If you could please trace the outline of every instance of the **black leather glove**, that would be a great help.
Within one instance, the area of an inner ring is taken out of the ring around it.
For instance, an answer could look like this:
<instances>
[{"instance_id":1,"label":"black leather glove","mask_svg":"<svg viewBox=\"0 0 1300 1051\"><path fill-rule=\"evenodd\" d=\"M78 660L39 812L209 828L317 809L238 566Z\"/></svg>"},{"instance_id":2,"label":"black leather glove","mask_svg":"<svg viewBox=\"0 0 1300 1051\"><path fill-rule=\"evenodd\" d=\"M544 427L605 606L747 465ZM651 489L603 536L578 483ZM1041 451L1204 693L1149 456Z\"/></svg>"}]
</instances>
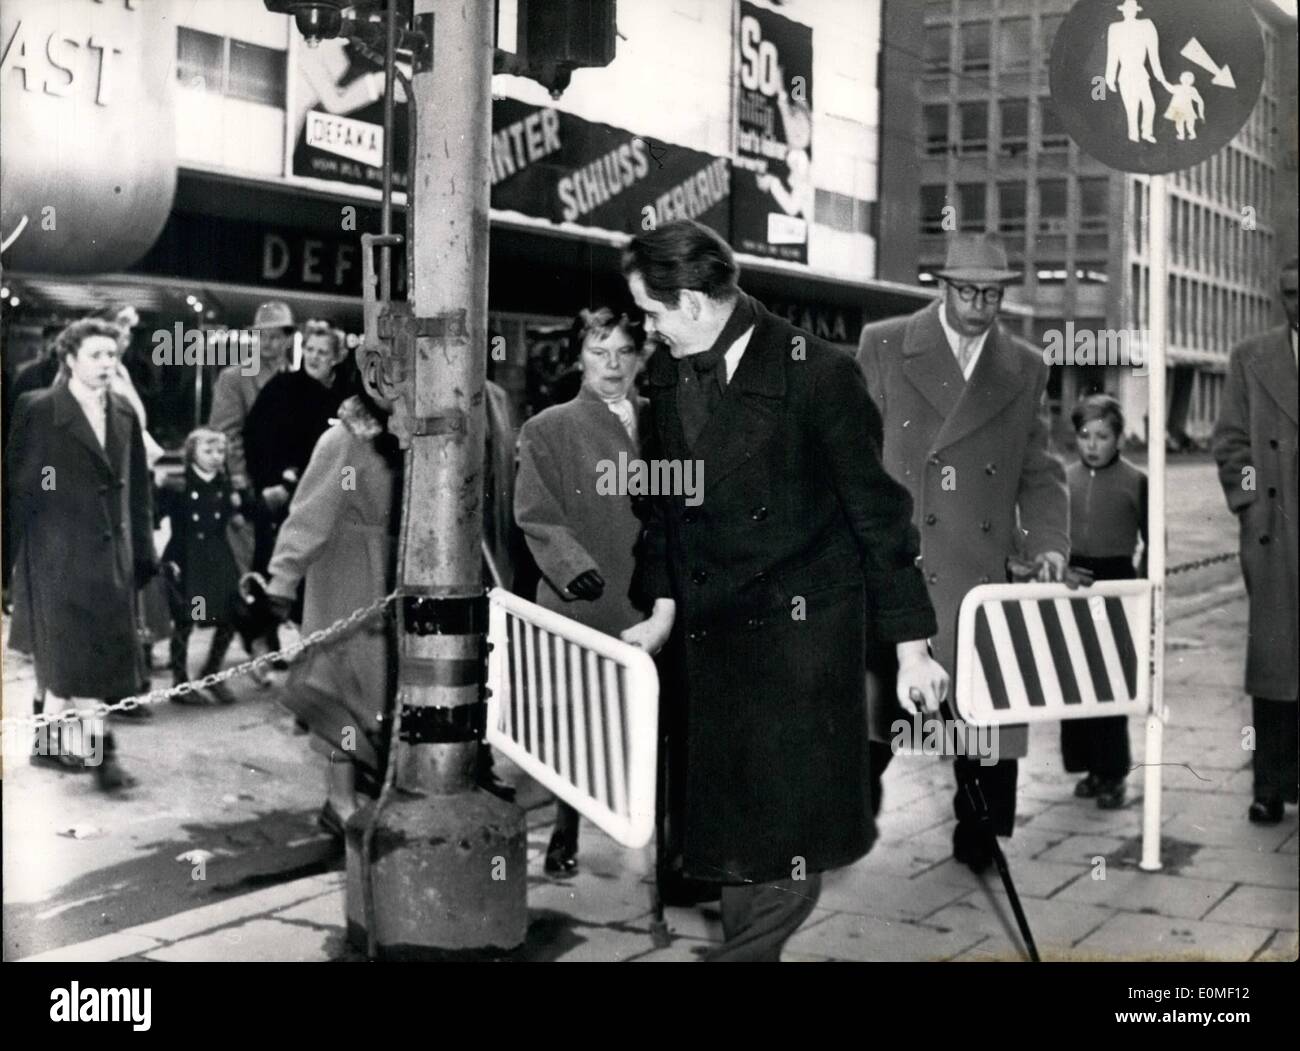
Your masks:
<instances>
[{"instance_id":1,"label":"black leather glove","mask_svg":"<svg viewBox=\"0 0 1300 1051\"><path fill-rule=\"evenodd\" d=\"M267 592L267 609L272 619L278 624L284 623L289 619L293 603L292 599L268 593Z\"/></svg>"},{"instance_id":2,"label":"black leather glove","mask_svg":"<svg viewBox=\"0 0 1300 1051\"><path fill-rule=\"evenodd\" d=\"M135 559L134 564L134 577L136 589L142 589L158 572L158 565L155 559Z\"/></svg>"},{"instance_id":3,"label":"black leather glove","mask_svg":"<svg viewBox=\"0 0 1300 1051\"><path fill-rule=\"evenodd\" d=\"M598 600L602 596L605 586L605 581L597 570L589 570L582 573L567 585L566 591L577 599L592 601Z\"/></svg>"}]
</instances>

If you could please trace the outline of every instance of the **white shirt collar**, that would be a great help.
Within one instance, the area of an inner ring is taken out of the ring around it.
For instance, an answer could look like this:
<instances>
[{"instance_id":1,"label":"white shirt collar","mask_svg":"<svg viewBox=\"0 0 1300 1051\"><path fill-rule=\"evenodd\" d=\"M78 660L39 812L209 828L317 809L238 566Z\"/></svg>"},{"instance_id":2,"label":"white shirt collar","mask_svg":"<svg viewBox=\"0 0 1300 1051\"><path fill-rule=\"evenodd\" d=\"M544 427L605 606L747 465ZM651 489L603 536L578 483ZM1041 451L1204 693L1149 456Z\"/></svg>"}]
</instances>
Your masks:
<instances>
[{"instance_id":1,"label":"white shirt collar","mask_svg":"<svg viewBox=\"0 0 1300 1051\"><path fill-rule=\"evenodd\" d=\"M195 474L201 479L206 482L211 482L216 476L217 472L214 471L210 472L205 471L197 466L197 464L190 464Z\"/></svg>"},{"instance_id":2,"label":"white shirt collar","mask_svg":"<svg viewBox=\"0 0 1300 1051\"><path fill-rule=\"evenodd\" d=\"M951 327L946 317L944 306L941 301L939 306L938 315L940 323L955 359L959 361L961 356L959 352L962 347L973 343L974 349L970 356L963 374L968 381L973 373L993 325L978 337L971 337L963 336Z\"/></svg>"},{"instance_id":3,"label":"white shirt collar","mask_svg":"<svg viewBox=\"0 0 1300 1051\"><path fill-rule=\"evenodd\" d=\"M98 413L106 409L107 389L96 390L85 384L74 376L68 375L68 388L73 397L85 408L94 408Z\"/></svg>"},{"instance_id":4,"label":"white shirt collar","mask_svg":"<svg viewBox=\"0 0 1300 1051\"><path fill-rule=\"evenodd\" d=\"M755 326L750 326L732 345L724 354L724 362L727 382L730 383L752 336Z\"/></svg>"}]
</instances>

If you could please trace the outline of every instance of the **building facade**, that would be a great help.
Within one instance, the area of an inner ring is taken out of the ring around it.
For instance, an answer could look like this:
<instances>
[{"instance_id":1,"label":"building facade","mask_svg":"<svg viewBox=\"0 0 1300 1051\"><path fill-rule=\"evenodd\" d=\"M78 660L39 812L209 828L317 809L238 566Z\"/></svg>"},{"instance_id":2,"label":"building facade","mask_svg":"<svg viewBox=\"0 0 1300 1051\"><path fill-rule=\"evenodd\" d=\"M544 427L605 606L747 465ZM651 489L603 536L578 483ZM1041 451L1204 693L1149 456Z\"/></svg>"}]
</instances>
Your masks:
<instances>
[{"instance_id":1,"label":"building facade","mask_svg":"<svg viewBox=\"0 0 1300 1051\"><path fill-rule=\"evenodd\" d=\"M1114 172L1079 149L1070 139L1051 102L1048 69L1054 38L1073 0L885 0L882 70L881 277L929 283L942 262L948 235L955 230L997 232L1025 281L1008 294L1008 305L1025 308L1011 326L1046 350L1085 330L1145 348L1149 314L1149 178ZM1217 414L1228 351L1236 341L1274 322L1278 264L1296 251L1296 22L1267 0L1256 7L1265 45L1266 64L1262 96L1249 121L1228 147L1195 168L1170 176L1169 432L1175 443L1205 443ZM1061 434L1072 403L1082 394L1103 389L1120 397L1131 437L1146 441L1146 378L1142 366L1062 363L1053 366L1048 395Z\"/></svg>"},{"instance_id":2,"label":"building facade","mask_svg":"<svg viewBox=\"0 0 1300 1051\"><path fill-rule=\"evenodd\" d=\"M578 69L559 100L531 79L499 74L493 81L491 328L505 343L491 366L523 415L529 411L530 370L554 356L571 315L593 297L626 295L618 269L618 246L649 223L688 214L714 226L737 248L743 286L792 321L833 342L852 345L863 322L915 308L928 295L913 278L895 284L877 280L879 2L852 0L617 0L617 56L606 68ZM300 317L321 317L360 330L360 233L379 230L382 72L341 40L307 49L287 16L269 14L260 0L174 4L167 103L174 111L165 146L177 172L168 221L143 256L116 271L71 275L48 263L24 268L20 248L5 256L4 284L16 302L6 310L5 369L34 352L52 325L113 300L130 301L143 315L134 354L147 356L147 332L181 321L206 328L245 326L260 300L285 298ZM150 395L172 443L205 414L215 368L159 371ZM3 35L9 39L19 18L34 50L45 43L44 7L29 0L21 11L6 4ZM399 92L396 177L399 233L404 226L405 101ZM97 0L66 0L53 35L82 7L88 19L106 10ZM9 49L0 82L6 106L32 101L9 89L18 76ZM122 75L146 59L123 44ZM394 285L401 294L406 276L399 265Z\"/></svg>"}]
</instances>

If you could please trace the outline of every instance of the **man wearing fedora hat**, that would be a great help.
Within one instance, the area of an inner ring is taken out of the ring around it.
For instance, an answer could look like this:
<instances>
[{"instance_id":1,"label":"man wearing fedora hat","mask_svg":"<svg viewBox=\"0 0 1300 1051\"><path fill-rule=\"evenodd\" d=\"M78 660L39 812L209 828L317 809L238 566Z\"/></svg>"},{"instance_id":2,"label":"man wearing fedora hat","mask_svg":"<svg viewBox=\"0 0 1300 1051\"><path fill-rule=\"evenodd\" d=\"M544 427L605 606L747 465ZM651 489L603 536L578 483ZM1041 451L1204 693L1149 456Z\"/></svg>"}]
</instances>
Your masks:
<instances>
[{"instance_id":1,"label":"man wearing fedora hat","mask_svg":"<svg viewBox=\"0 0 1300 1051\"><path fill-rule=\"evenodd\" d=\"M938 618L938 633L933 640L934 655L952 676L955 669L957 619L963 596L977 584L1006 582L1008 557L1025 555L1038 566L1039 580L1062 580L1068 556L1068 495L1062 463L1052 454L1041 406L1049 371L1042 354L1009 334L996 320L1005 287L1021 275L1008 268L1005 250L993 235L956 235L949 244L940 299L912 315L870 324L862 332L858 356L871 395L884 418L883 458L886 471L908 488L922 542L921 565ZM995 739L998 762L990 766L957 755L959 783L977 773L997 834L1007 836L1013 831L1017 758L1027 754L1027 728L1003 727ZM992 842L980 829L970 799L958 789L953 855L979 872L992 862ZM873 740L885 741L895 713L881 705L872 714ZM872 751L883 767L891 754L880 745Z\"/></svg>"},{"instance_id":2,"label":"man wearing fedora hat","mask_svg":"<svg viewBox=\"0 0 1300 1051\"><path fill-rule=\"evenodd\" d=\"M258 334L259 370L251 375L245 374L240 363L231 364L220 372L215 383L208 425L227 436L227 467L233 489L247 497L250 485L244 443L244 426L252 406L267 383L286 366L292 346L296 325L290 306L282 301L267 301L257 308L252 325ZM260 498L247 499L249 515L252 519L255 532L264 536L261 546L270 551L264 537L271 528L270 519L271 511ZM235 545L238 551L242 549L244 557L237 556L242 571L266 568L250 564L252 544L245 542ZM257 640L250 636L247 625L241 625L240 632L245 649L252 656ZM278 648L278 634L272 626L264 634L265 645L273 650ZM265 682L265 674L257 674L259 681Z\"/></svg>"}]
</instances>

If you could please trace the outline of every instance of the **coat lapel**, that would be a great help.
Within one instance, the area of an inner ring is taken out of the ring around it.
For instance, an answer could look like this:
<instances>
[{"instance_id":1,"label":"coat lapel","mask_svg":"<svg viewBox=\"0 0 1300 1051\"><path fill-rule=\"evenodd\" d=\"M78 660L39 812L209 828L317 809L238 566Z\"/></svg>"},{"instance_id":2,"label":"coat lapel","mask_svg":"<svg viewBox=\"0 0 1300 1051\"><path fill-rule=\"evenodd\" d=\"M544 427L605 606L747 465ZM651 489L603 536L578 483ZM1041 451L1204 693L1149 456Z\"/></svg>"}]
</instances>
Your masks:
<instances>
[{"instance_id":1,"label":"coat lapel","mask_svg":"<svg viewBox=\"0 0 1300 1051\"><path fill-rule=\"evenodd\" d=\"M1025 381L1025 376L1017 366L1015 347L1002 332L1000 325L994 324L973 371L952 413L947 418L936 439L935 450L953 444L991 420L1011 400L1017 395ZM955 369L956 364L951 352L947 354ZM946 339L943 348L947 351Z\"/></svg>"},{"instance_id":2,"label":"coat lapel","mask_svg":"<svg viewBox=\"0 0 1300 1051\"><path fill-rule=\"evenodd\" d=\"M131 434L134 410L124 399L111 394L108 401L107 422L107 459L111 470L119 476L124 476L129 469L130 455L129 443Z\"/></svg>"},{"instance_id":3,"label":"coat lapel","mask_svg":"<svg viewBox=\"0 0 1300 1051\"><path fill-rule=\"evenodd\" d=\"M783 335L783 326L759 304L754 303L757 319L753 332L734 375L727 385L721 400L708 420L691 455L705 464L709 485L715 485L755 455L778 425L781 405L786 389L784 362L790 340Z\"/></svg>"},{"instance_id":4,"label":"coat lapel","mask_svg":"<svg viewBox=\"0 0 1300 1051\"><path fill-rule=\"evenodd\" d=\"M111 476L113 472L106 452L97 439L87 418L66 383L56 385L54 396L54 426L64 428L79 442L85 447L95 461L105 473Z\"/></svg>"},{"instance_id":5,"label":"coat lapel","mask_svg":"<svg viewBox=\"0 0 1300 1051\"><path fill-rule=\"evenodd\" d=\"M920 392L944 420L950 419L963 393L965 382L939 320L941 303L937 301L913 316L906 327L903 345L903 374Z\"/></svg>"},{"instance_id":6,"label":"coat lapel","mask_svg":"<svg viewBox=\"0 0 1300 1051\"><path fill-rule=\"evenodd\" d=\"M1297 423L1297 401L1300 394L1300 384L1290 342L1290 330L1284 326L1279 330L1276 338L1270 339L1262 351L1253 358L1251 365L1263 388L1277 403L1280 409L1293 423Z\"/></svg>"}]
</instances>

